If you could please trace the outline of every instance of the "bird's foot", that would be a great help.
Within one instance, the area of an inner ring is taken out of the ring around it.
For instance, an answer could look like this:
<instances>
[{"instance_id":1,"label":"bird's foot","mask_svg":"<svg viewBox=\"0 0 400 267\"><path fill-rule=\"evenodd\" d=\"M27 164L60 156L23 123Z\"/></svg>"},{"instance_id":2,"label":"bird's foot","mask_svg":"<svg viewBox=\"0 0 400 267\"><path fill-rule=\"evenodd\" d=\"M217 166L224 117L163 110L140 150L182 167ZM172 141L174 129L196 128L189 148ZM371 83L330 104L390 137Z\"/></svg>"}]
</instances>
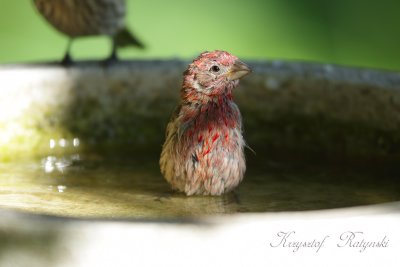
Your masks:
<instances>
[{"instance_id":1,"label":"bird's foot","mask_svg":"<svg viewBox=\"0 0 400 267\"><path fill-rule=\"evenodd\" d=\"M70 55L68 54L70 53L66 53L64 57L60 63L61 65L65 67L69 67L74 63Z\"/></svg>"},{"instance_id":2,"label":"bird's foot","mask_svg":"<svg viewBox=\"0 0 400 267\"><path fill-rule=\"evenodd\" d=\"M117 53L112 53L108 58L103 61L102 60L102 65L105 67L109 67L119 62L119 60L116 54Z\"/></svg>"}]
</instances>

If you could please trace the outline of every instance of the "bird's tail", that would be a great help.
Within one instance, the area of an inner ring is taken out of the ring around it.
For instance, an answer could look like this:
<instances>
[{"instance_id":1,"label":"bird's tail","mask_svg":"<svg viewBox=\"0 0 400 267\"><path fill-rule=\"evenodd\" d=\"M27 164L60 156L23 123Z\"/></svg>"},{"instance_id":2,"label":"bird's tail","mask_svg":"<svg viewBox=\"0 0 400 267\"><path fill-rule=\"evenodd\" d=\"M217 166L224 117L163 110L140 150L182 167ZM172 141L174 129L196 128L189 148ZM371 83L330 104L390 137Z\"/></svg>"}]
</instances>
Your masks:
<instances>
[{"instance_id":1,"label":"bird's tail","mask_svg":"<svg viewBox=\"0 0 400 267\"><path fill-rule=\"evenodd\" d=\"M138 40L127 28L123 28L117 33L114 40L117 47L123 47L132 46L136 46L140 48L144 48L144 47L143 43Z\"/></svg>"}]
</instances>

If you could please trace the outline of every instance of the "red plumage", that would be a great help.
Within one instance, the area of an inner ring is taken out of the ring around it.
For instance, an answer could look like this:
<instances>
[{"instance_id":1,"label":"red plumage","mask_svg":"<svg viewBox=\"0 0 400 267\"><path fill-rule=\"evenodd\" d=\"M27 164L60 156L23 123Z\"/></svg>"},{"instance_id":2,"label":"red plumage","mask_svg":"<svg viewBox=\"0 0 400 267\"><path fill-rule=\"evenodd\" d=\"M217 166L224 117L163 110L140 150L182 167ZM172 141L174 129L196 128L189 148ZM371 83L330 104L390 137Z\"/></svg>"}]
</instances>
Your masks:
<instances>
[{"instance_id":1,"label":"red plumage","mask_svg":"<svg viewBox=\"0 0 400 267\"><path fill-rule=\"evenodd\" d=\"M168 124L166 134L166 138L161 155L160 162L161 172L174 189L184 192L188 195L198 194L209 195L219 195L230 191L236 187L242 179L246 168L243 149L245 144L242 134L241 114L237 106L233 101L232 90L239 85L239 79L248 74L251 70L236 57L224 51L204 52L190 64L188 68L184 73L184 78L181 93L181 101L175 113Z\"/></svg>"}]
</instances>

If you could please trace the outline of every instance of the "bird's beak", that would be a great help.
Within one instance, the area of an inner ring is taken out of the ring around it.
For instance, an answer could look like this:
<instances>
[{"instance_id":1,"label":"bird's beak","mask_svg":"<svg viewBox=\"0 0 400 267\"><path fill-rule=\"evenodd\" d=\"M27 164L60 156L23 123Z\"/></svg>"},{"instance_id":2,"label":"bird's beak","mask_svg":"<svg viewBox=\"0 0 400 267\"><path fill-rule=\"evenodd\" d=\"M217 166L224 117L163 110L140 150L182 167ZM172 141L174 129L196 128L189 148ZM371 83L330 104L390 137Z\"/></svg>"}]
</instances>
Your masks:
<instances>
[{"instance_id":1,"label":"bird's beak","mask_svg":"<svg viewBox=\"0 0 400 267\"><path fill-rule=\"evenodd\" d=\"M251 69L244 63L237 59L231 68L228 73L228 78L231 80L236 80L241 78L245 76L251 72Z\"/></svg>"}]
</instances>

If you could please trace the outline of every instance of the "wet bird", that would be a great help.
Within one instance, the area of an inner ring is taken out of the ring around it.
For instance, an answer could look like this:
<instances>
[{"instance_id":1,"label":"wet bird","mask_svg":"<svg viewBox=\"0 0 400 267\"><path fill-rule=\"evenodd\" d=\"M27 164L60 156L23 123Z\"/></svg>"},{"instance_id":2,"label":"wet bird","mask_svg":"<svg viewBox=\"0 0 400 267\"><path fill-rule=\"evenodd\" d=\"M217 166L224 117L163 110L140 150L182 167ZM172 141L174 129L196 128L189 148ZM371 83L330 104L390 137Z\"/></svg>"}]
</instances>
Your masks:
<instances>
[{"instance_id":1,"label":"wet bird","mask_svg":"<svg viewBox=\"0 0 400 267\"><path fill-rule=\"evenodd\" d=\"M70 50L72 43L75 38L86 36L94 36L103 35L111 37L113 42L111 55L108 59L109 62L117 60L116 47L123 47L131 45L143 48L143 44L137 39L133 35L125 26L124 20L126 12L126 4L125 0L34 0L34 4L46 20L59 31L70 37L66 53L62 62L65 64L71 63Z\"/></svg>"},{"instance_id":2,"label":"wet bird","mask_svg":"<svg viewBox=\"0 0 400 267\"><path fill-rule=\"evenodd\" d=\"M211 52L204 52L190 64L184 74L180 103L167 126L166 133L166 139L162 149L160 160L161 173L174 189L183 192L187 195L220 195L234 189L242 181L246 168L244 150L245 143L242 133L242 121L240 112L233 100L233 89L237 87L240 79L250 72L249 67L242 62L235 56L227 52L218 50Z\"/></svg>"}]
</instances>

